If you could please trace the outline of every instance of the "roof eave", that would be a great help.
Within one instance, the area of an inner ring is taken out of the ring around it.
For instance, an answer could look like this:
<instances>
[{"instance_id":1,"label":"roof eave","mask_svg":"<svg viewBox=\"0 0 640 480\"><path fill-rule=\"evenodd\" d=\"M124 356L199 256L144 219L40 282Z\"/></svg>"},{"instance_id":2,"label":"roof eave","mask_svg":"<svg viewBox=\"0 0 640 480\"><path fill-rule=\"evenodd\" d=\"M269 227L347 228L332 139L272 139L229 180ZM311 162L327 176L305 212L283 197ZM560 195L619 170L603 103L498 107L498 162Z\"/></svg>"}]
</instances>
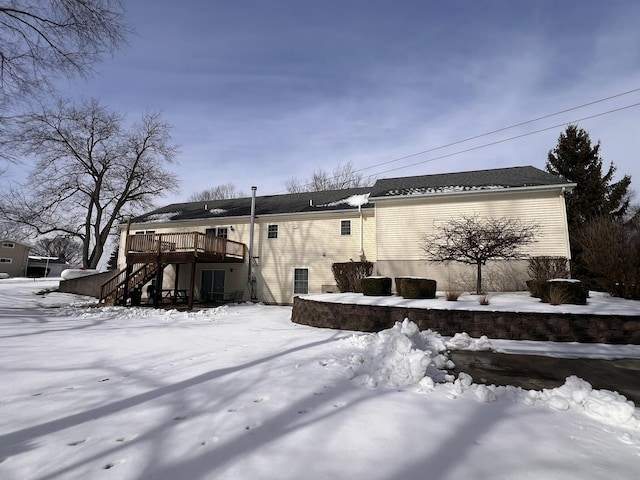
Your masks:
<instances>
[{"instance_id":1,"label":"roof eave","mask_svg":"<svg viewBox=\"0 0 640 480\"><path fill-rule=\"evenodd\" d=\"M423 194L394 195L374 197L370 197L369 201L373 203L381 201L386 201L402 199L413 199L468 195L476 195L499 194L510 193L515 191L519 192L534 191L557 190L564 192L569 192L574 189L577 185L576 183L569 183L565 184L541 185L532 186L510 187L460 191L427 193Z\"/></svg>"}]
</instances>

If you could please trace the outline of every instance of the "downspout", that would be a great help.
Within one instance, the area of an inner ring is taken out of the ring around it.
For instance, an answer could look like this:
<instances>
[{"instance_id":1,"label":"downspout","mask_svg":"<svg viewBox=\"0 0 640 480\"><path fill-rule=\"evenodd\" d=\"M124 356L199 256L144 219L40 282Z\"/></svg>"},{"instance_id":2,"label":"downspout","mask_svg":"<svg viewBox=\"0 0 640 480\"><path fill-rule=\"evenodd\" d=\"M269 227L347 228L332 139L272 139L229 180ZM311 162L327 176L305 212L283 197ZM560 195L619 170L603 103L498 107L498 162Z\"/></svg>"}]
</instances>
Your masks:
<instances>
[{"instance_id":1,"label":"downspout","mask_svg":"<svg viewBox=\"0 0 640 480\"><path fill-rule=\"evenodd\" d=\"M364 236L363 227L363 215L361 205L358 205L360 220L360 262L364 262L366 259L364 251L363 234Z\"/></svg>"},{"instance_id":2,"label":"downspout","mask_svg":"<svg viewBox=\"0 0 640 480\"><path fill-rule=\"evenodd\" d=\"M253 273L254 244L255 211L255 206L256 194L257 186L251 186L252 193L251 206L250 235L249 250L248 278L247 281L249 287L250 297L252 300L256 298L255 285L255 281Z\"/></svg>"}]
</instances>

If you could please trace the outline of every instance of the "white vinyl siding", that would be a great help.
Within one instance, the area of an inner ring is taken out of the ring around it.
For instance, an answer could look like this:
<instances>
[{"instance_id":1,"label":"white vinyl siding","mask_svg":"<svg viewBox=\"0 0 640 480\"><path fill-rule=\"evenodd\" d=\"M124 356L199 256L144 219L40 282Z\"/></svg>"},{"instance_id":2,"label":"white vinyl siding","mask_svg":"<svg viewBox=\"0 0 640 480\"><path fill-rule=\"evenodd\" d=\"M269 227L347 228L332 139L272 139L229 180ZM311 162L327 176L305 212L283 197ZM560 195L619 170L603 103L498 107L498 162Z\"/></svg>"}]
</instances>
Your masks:
<instances>
[{"instance_id":1,"label":"white vinyl siding","mask_svg":"<svg viewBox=\"0 0 640 480\"><path fill-rule=\"evenodd\" d=\"M560 195L548 192L530 193L526 195L520 194L481 195L470 197L463 196L451 198L442 197L431 200L379 202L376 207L377 224L382 226L377 233L377 260L424 260L424 253L422 248L424 235L434 233L451 218L459 218L460 214L500 217L515 217L525 222L536 222L540 227L534 243L526 248L525 252L531 255L570 256L563 199Z\"/></svg>"}]
</instances>

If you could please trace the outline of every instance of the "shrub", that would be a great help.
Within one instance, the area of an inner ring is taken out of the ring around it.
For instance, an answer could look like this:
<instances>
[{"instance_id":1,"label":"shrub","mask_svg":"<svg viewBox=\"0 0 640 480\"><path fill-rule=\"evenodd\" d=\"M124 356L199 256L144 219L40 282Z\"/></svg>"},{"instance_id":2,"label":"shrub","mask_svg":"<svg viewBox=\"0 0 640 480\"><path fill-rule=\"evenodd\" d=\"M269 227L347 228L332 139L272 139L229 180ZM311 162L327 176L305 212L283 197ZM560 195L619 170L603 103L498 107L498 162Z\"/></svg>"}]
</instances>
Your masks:
<instances>
[{"instance_id":1,"label":"shrub","mask_svg":"<svg viewBox=\"0 0 640 480\"><path fill-rule=\"evenodd\" d=\"M445 297L447 301L457 301L460 296L461 296L463 292L459 290L447 290L445 293Z\"/></svg>"},{"instance_id":2,"label":"shrub","mask_svg":"<svg viewBox=\"0 0 640 480\"><path fill-rule=\"evenodd\" d=\"M387 296L391 295L391 290L392 282L390 277L366 277L361 280L362 293L366 296Z\"/></svg>"},{"instance_id":3,"label":"shrub","mask_svg":"<svg viewBox=\"0 0 640 480\"><path fill-rule=\"evenodd\" d=\"M488 294L484 294L479 296L478 299L479 304L485 306L490 304L490 298Z\"/></svg>"},{"instance_id":4,"label":"shrub","mask_svg":"<svg viewBox=\"0 0 640 480\"><path fill-rule=\"evenodd\" d=\"M543 294L541 300L546 303L550 303L556 305L563 303L581 305L587 304L588 290L579 280L570 280L554 279L546 282Z\"/></svg>"},{"instance_id":5,"label":"shrub","mask_svg":"<svg viewBox=\"0 0 640 480\"><path fill-rule=\"evenodd\" d=\"M579 229L575 237L576 246L581 249L580 256L582 262L597 285L613 296L631 299L640 299L640 215L636 215L635 220L624 223L605 218L598 218L589 222Z\"/></svg>"},{"instance_id":6,"label":"shrub","mask_svg":"<svg viewBox=\"0 0 640 480\"><path fill-rule=\"evenodd\" d=\"M373 262L363 261L365 262L352 262L334 263L332 266L332 270L337 287L341 293L350 292L362 292L361 283L362 279L371 275L373 270Z\"/></svg>"},{"instance_id":7,"label":"shrub","mask_svg":"<svg viewBox=\"0 0 640 480\"><path fill-rule=\"evenodd\" d=\"M547 282L547 279L532 279L526 281L527 288L531 296L537 298L541 298L544 294Z\"/></svg>"},{"instance_id":8,"label":"shrub","mask_svg":"<svg viewBox=\"0 0 640 480\"><path fill-rule=\"evenodd\" d=\"M531 279L538 280L547 280L555 278L569 278L569 263L567 257L555 256L537 256L529 258L528 272Z\"/></svg>"},{"instance_id":9,"label":"shrub","mask_svg":"<svg viewBox=\"0 0 640 480\"><path fill-rule=\"evenodd\" d=\"M395 280L394 278L395 284L396 292L398 296L402 296L402 281L407 278L412 278L410 277L395 277Z\"/></svg>"},{"instance_id":10,"label":"shrub","mask_svg":"<svg viewBox=\"0 0 640 480\"><path fill-rule=\"evenodd\" d=\"M436 288L437 284L435 280L423 278L408 277L404 277L401 282L402 297L408 299L424 299L435 298L436 294Z\"/></svg>"}]
</instances>

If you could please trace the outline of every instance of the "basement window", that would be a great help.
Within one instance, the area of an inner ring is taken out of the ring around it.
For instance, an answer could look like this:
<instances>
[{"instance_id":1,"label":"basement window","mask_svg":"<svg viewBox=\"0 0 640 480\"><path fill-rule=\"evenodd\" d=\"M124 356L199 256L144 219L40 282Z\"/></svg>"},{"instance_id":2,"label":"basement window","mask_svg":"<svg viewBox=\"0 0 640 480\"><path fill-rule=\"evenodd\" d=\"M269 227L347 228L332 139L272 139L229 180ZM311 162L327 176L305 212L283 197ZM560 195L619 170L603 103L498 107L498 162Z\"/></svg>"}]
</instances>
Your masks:
<instances>
[{"instance_id":1,"label":"basement window","mask_svg":"<svg viewBox=\"0 0 640 480\"><path fill-rule=\"evenodd\" d=\"M299 294L307 294L309 290L309 268L294 268L294 295Z\"/></svg>"}]
</instances>

